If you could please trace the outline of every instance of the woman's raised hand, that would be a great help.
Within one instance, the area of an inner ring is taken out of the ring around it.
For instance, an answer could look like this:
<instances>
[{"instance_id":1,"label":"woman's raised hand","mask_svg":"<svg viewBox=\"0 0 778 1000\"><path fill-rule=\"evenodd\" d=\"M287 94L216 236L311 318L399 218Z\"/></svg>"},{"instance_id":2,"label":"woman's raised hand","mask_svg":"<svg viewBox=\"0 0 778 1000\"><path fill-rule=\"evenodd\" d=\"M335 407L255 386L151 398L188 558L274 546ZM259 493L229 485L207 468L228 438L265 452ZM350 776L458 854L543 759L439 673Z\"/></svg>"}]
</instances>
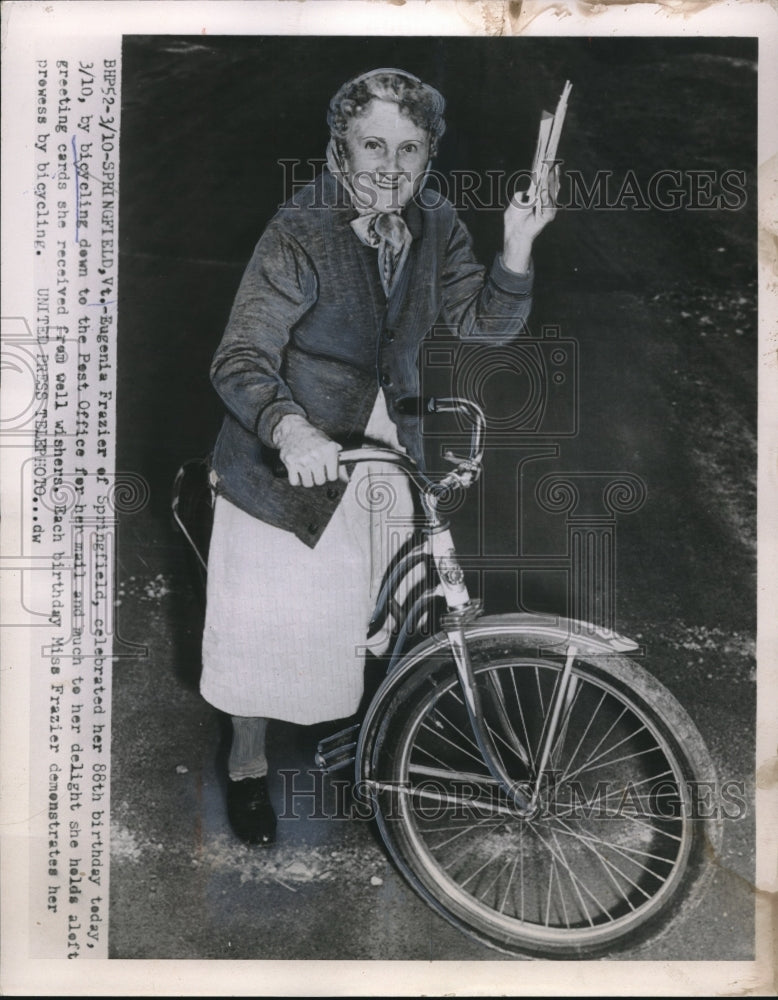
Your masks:
<instances>
[{"instance_id":1,"label":"woman's raised hand","mask_svg":"<svg viewBox=\"0 0 778 1000\"><path fill-rule=\"evenodd\" d=\"M339 470L338 457L342 447L299 415L290 414L283 417L277 425L273 436L274 442L279 449L281 461L287 469L290 485L309 487L342 478L347 479L346 473Z\"/></svg>"},{"instance_id":2,"label":"woman's raised hand","mask_svg":"<svg viewBox=\"0 0 778 1000\"><path fill-rule=\"evenodd\" d=\"M550 170L542 171L541 176L526 194L518 192L513 195L504 213L504 236L503 263L510 270L525 274L529 267L532 245L535 238L546 225L555 218L557 207L557 201L560 185L558 164Z\"/></svg>"}]
</instances>

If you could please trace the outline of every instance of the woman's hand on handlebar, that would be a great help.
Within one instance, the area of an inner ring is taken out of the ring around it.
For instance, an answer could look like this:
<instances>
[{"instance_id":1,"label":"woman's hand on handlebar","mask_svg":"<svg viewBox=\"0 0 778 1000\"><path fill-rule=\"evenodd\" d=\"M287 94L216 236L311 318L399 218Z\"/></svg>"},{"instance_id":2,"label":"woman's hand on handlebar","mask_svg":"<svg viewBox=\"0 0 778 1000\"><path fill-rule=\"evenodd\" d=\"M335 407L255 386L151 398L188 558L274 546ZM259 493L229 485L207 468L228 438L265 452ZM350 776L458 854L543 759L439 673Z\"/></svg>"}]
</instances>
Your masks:
<instances>
[{"instance_id":1,"label":"woman's hand on handlebar","mask_svg":"<svg viewBox=\"0 0 778 1000\"><path fill-rule=\"evenodd\" d=\"M340 470L338 457L342 447L307 421L304 417L294 414L283 416L276 427L273 437L283 463L287 470L290 485L309 487L338 479L348 480L346 470Z\"/></svg>"}]
</instances>

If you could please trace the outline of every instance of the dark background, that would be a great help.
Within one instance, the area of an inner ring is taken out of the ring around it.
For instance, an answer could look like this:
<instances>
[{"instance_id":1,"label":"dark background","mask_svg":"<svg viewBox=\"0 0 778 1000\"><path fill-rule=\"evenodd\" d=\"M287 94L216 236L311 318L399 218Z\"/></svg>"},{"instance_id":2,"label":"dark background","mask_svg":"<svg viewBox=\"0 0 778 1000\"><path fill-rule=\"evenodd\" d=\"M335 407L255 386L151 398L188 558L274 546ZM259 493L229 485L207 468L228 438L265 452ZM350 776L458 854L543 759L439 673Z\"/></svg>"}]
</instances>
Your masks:
<instances>
[{"instance_id":1,"label":"dark background","mask_svg":"<svg viewBox=\"0 0 778 1000\"><path fill-rule=\"evenodd\" d=\"M224 818L220 720L197 694L201 613L182 542L170 526L170 488L179 463L211 449L223 412L206 374L242 272L263 227L287 196L280 159L321 160L327 140L326 103L344 79L377 66L400 66L438 87L446 98L448 128L435 163L437 172L528 169L541 109L552 110L566 78L574 84L559 156L591 182L597 171L612 171L614 195L628 169L644 184L657 170L743 170L747 176L746 203L738 210L563 210L535 244L536 296L528 337L538 339L549 325L578 342L577 434L552 440L558 453L516 479L517 451L492 443L481 493L453 518L465 554L516 552L519 499L524 503L522 551L558 557L566 551L564 515L539 514L531 500L538 477L552 471L628 472L645 482L648 498L640 510L617 521L617 628L643 642L647 665L684 703L711 747L722 777L751 785L753 765L753 668L756 432L756 40L747 39L534 39L225 37L125 37L123 56L117 469L143 474L150 486L150 504L120 525L119 648L139 655L117 660L114 673L112 953L118 957L419 958L496 957L440 924L396 878L363 824L288 824L276 853L258 859L232 840ZM649 950L633 949L625 958L748 958L751 952L753 834L749 817L728 825L718 881L701 920L687 922ZM471 579L495 611L531 606L566 611L565 580L558 572L526 574L520 589L514 569ZM278 725L273 735L279 763L309 767L318 730ZM501 244L501 210L461 212L485 265ZM495 375L486 391L489 415L512 413L522 386ZM322 841L339 855L331 873L319 856ZM334 933L327 913L337 913L343 932ZM370 887L370 873L381 871L382 887Z\"/></svg>"},{"instance_id":2,"label":"dark background","mask_svg":"<svg viewBox=\"0 0 778 1000\"><path fill-rule=\"evenodd\" d=\"M303 178L314 169L304 161L323 158L328 135L325 116L329 98L348 77L378 65L399 65L437 86L446 97L448 130L433 166L444 176L452 169L514 171L530 167L541 109L552 109L567 77L575 83L559 155L590 182L598 171L613 171L612 193L630 169L645 183L657 170L754 169L756 129L756 73L735 64L755 59L756 41L748 39L527 39L243 38L157 38L125 40L121 156L122 327L120 365L123 398L131 408L134 428L120 443L131 465L168 478L184 453L209 447L220 422L221 406L206 378L241 273L265 224L289 195L280 159L299 159ZM755 275L755 189L743 212L565 212L536 244L537 291L531 330L560 321L559 302L593 290L616 289L647 295L690 284L742 286ZM464 210L479 258L488 264L501 243L501 212ZM169 392L155 392L137 376L137 364L150 365ZM145 316L137 295L137 274L152 316ZM729 252L717 255L713 245L726 235ZM580 338L580 328L565 326L563 332ZM166 427L162 441L152 430Z\"/></svg>"}]
</instances>

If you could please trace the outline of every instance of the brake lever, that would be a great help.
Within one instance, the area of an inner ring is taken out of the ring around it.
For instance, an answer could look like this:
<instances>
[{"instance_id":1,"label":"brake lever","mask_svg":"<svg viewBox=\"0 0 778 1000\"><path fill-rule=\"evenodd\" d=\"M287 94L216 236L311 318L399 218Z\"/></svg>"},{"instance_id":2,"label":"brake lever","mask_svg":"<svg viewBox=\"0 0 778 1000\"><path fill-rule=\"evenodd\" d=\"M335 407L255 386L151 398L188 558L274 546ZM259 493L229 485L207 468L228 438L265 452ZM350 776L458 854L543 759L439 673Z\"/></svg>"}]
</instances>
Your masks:
<instances>
[{"instance_id":1,"label":"brake lever","mask_svg":"<svg viewBox=\"0 0 778 1000\"><path fill-rule=\"evenodd\" d=\"M450 452L446 452L443 457L457 466L455 470L444 477L439 485L445 488L452 486L459 486L466 489L473 485L479 478L481 471L481 466L479 462L473 460L458 458Z\"/></svg>"},{"instance_id":2,"label":"brake lever","mask_svg":"<svg viewBox=\"0 0 778 1000\"><path fill-rule=\"evenodd\" d=\"M450 450L443 453L443 459L457 466L463 471L467 471L471 473L480 474L481 468L481 463L476 459L457 456Z\"/></svg>"}]
</instances>

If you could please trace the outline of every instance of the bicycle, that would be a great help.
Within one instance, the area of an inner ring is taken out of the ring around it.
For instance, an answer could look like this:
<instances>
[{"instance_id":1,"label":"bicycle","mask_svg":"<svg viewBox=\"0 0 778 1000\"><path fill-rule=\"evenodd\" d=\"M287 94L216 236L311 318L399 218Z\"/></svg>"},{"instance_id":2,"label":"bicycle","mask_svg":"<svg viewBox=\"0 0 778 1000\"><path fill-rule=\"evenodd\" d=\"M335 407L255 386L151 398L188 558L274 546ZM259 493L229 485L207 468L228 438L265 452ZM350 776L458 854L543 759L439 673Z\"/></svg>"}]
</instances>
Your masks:
<instances>
[{"instance_id":1,"label":"bicycle","mask_svg":"<svg viewBox=\"0 0 778 1000\"><path fill-rule=\"evenodd\" d=\"M360 722L320 742L315 763L326 772L354 766L356 794L367 799L390 857L410 885L435 911L472 938L504 952L558 958L596 958L666 928L672 913L699 902L721 848L722 820L698 810L693 788L715 780L715 770L701 735L673 694L628 655L639 648L633 640L586 622L526 613L485 616L480 602L470 598L447 521L438 513L443 499L476 483L482 467L485 418L479 407L466 399L404 399L405 412L458 414L471 424L470 450L466 459L447 455L456 467L435 482L404 453L368 446L340 452L341 465L377 461L398 467L417 488L424 524L397 553L384 579L367 636L395 622L386 674ZM173 513L205 568L205 562L179 508L184 469L180 470ZM414 581L408 593L398 596L409 579Z\"/></svg>"}]
</instances>

